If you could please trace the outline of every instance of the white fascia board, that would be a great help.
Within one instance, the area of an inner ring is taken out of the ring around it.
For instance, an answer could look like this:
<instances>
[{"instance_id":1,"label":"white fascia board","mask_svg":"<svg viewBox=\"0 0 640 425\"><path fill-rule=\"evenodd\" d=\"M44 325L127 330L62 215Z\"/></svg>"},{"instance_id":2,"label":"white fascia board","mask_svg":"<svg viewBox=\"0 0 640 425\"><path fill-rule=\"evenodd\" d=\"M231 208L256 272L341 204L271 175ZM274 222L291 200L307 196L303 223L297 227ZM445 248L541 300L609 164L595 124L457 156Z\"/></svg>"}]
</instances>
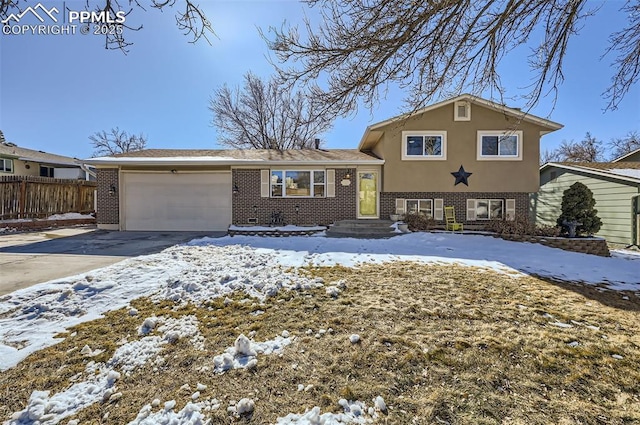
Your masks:
<instances>
[{"instance_id":1,"label":"white fascia board","mask_svg":"<svg viewBox=\"0 0 640 425\"><path fill-rule=\"evenodd\" d=\"M591 174L623 181L630 182L636 184L640 183L640 178L628 177L608 171L600 170L586 167L565 165L551 162L547 163L540 167L540 173L547 168L552 167Z\"/></svg>"}]
</instances>

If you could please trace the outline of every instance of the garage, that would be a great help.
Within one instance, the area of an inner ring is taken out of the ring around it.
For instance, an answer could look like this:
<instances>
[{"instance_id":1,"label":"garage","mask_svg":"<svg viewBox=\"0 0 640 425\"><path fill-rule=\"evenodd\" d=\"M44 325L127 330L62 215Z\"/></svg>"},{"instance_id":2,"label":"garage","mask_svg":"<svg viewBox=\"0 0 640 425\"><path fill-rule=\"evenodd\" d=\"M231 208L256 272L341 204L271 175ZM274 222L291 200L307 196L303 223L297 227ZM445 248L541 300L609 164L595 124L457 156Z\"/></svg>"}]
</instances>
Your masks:
<instances>
[{"instance_id":1,"label":"garage","mask_svg":"<svg viewBox=\"0 0 640 425\"><path fill-rule=\"evenodd\" d=\"M174 170L170 172L121 172L122 199L123 230L141 231L226 231L231 222L231 172L182 172Z\"/></svg>"}]
</instances>

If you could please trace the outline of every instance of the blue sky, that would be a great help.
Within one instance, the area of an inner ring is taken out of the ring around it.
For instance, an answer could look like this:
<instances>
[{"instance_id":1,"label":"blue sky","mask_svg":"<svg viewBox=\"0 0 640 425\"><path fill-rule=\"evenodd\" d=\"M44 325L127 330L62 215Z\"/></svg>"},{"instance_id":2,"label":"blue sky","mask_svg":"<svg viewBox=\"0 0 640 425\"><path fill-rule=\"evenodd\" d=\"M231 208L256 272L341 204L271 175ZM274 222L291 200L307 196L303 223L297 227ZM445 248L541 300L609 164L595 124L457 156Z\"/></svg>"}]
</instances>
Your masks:
<instances>
[{"instance_id":1,"label":"blue sky","mask_svg":"<svg viewBox=\"0 0 640 425\"><path fill-rule=\"evenodd\" d=\"M280 26L284 20L294 24L300 22L305 13L314 15L299 2L288 0L201 1L219 37L212 39L212 46L202 41L194 45L176 28L173 11L137 10L126 19L129 24L144 25L143 31L129 33L129 40L134 42L128 54L103 49L103 37L92 35L0 35L0 127L8 140L24 147L82 158L91 156L92 150L88 135L117 126L129 132L146 134L149 148L219 148L207 104L214 89L225 83L234 86L241 82L244 72L251 71L263 77L269 77L273 71L267 59L269 53L256 27ZM612 73L610 69L611 56L600 59L607 46L606 40L610 31L625 24L625 16L617 11L624 1L595 2L591 5L603 7L570 42L564 70L565 80L554 109L550 98L543 99L531 112L566 125L563 129L542 138L542 150L554 148L564 140L580 140L588 130L601 141L623 136L631 130L640 130L640 85L636 84L616 111L602 112L607 103L601 96L607 87ZM322 136L327 148L355 148L367 125L395 116L401 111L403 93L393 89L374 111L360 109L354 116L336 121L332 131ZM503 82L508 89L507 96L518 96L527 81L527 66L521 54L515 53L503 61ZM81 9L84 1L66 0L66 7ZM44 5L62 7L62 1L43 1Z\"/></svg>"}]
</instances>

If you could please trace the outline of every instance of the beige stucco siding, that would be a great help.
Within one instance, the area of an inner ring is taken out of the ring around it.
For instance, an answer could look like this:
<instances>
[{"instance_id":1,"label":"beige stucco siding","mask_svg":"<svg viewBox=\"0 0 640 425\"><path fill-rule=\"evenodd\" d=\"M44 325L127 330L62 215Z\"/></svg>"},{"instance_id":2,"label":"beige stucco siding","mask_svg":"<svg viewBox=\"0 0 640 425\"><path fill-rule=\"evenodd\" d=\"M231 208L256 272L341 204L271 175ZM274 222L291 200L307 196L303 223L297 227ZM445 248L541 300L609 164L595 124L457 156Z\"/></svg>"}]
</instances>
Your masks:
<instances>
[{"instance_id":1,"label":"beige stucco siding","mask_svg":"<svg viewBox=\"0 0 640 425\"><path fill-rule=\"evenodd\" d=\"M532 198L532 206L536 216L536 223L554 225L560 213L563 192L574 183L579 181L587 186L593 192L596 203L595 207L603 224L597 235L606 238L609 242L625 244L632 244L632 196L639 194L639 188L630 183L626 184L604 178L595 178L567 170L555 169L548 168L542 173L540 190L537 195ZM554 171L558 174L555 179L551 180L550 171Z\"/></svg>"},{"instance_id":2,"label":"beige stucco siding","mask_svg":"<svg viewBox=\"0 0 640 425\"><path fill-rule=\"evenodd\" d=\"M403 121L391 123L382 128L383 134L378 144L372 149L373 153L385 160L383 191L388 192L452 191L457 192L537 192L539 185L539 145L541 126L527 122L520 122L515 118L475 104L471 105L471 121L453 121L453 104L449 104ZM478 132L479 130L491 131L516 130L523 132L522 151L522 160L477 160ZM447 131L446 152L446 160L402 160L402 131ZM469 172L473 173L469 180L469 187L459 184L454 187L454 178L450 173L458 170L461 165Z\"/></svg>"}]
</instances>

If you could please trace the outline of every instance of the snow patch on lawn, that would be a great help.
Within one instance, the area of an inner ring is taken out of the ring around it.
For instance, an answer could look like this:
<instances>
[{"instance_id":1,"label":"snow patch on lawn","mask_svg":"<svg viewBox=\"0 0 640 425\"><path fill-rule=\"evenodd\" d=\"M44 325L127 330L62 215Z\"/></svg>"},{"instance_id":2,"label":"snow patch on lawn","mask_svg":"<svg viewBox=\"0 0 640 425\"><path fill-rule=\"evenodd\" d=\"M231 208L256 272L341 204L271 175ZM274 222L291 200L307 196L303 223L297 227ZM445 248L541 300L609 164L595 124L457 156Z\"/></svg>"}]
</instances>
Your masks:
<instances>
[{"instance_id":1,"label":"snow patch on lawn","mask_svg":"<svg viewBox=\"0 0 640 425\"><path fill-rule=\"evenodd\" d=\"M317 425L348 424L346 423L358 424L373 423L378 416L376 409L372 407L367 408L365 403L358 401L349 401L342 399L338 402L343 409L343 413L327 413L321 414L321 409L317 406L303 414L288 414L287 416L278 418L276 424L289 425ZM375 403L376 407L379 404Z\"/></svg>"},{"instance_id":2,"label":"snow patch on lawn","mask_svg":"<svg viewBox=\"0 0 640 425\"><path fill-rule=\"evenodd\" d=\"M164 345L175 342L181 338L189 338L196 343L196 350L201 343L197 326L197 319L193 316L185 316L179 319L167 318L157 318L158 322L163 323L158 329L162 336L146 336L139 340L126 343L117 349L111 359L104 363L89 362L85 369L86 381L76 383L67 389L51 396L49 391L33 391L25 409L13 415L11 425L38 423L47 424L54 424L99 401L108 401L114 397L118 397L116 392L115 383L121 376L116 367L127 376L152 360L157 358Z\"/></svg>"},{"instance_id":3,"label":"snow patch on lawn","mask_svg":"<svg viewBox=\"0 0 640 425\"><path fill-rule=\"evenodd\" d=\"M223 354L214 357L214 372L221 373L233 369L245 368L251 369L257 366L257 354L266 355L282 352L285 347L291 344L293 338L289 337L278 336L274 339L263 342L254 342L248 339L245 335L241 334L236 340L233 347L227 348Z\"/></svg>"}]
</instances>

